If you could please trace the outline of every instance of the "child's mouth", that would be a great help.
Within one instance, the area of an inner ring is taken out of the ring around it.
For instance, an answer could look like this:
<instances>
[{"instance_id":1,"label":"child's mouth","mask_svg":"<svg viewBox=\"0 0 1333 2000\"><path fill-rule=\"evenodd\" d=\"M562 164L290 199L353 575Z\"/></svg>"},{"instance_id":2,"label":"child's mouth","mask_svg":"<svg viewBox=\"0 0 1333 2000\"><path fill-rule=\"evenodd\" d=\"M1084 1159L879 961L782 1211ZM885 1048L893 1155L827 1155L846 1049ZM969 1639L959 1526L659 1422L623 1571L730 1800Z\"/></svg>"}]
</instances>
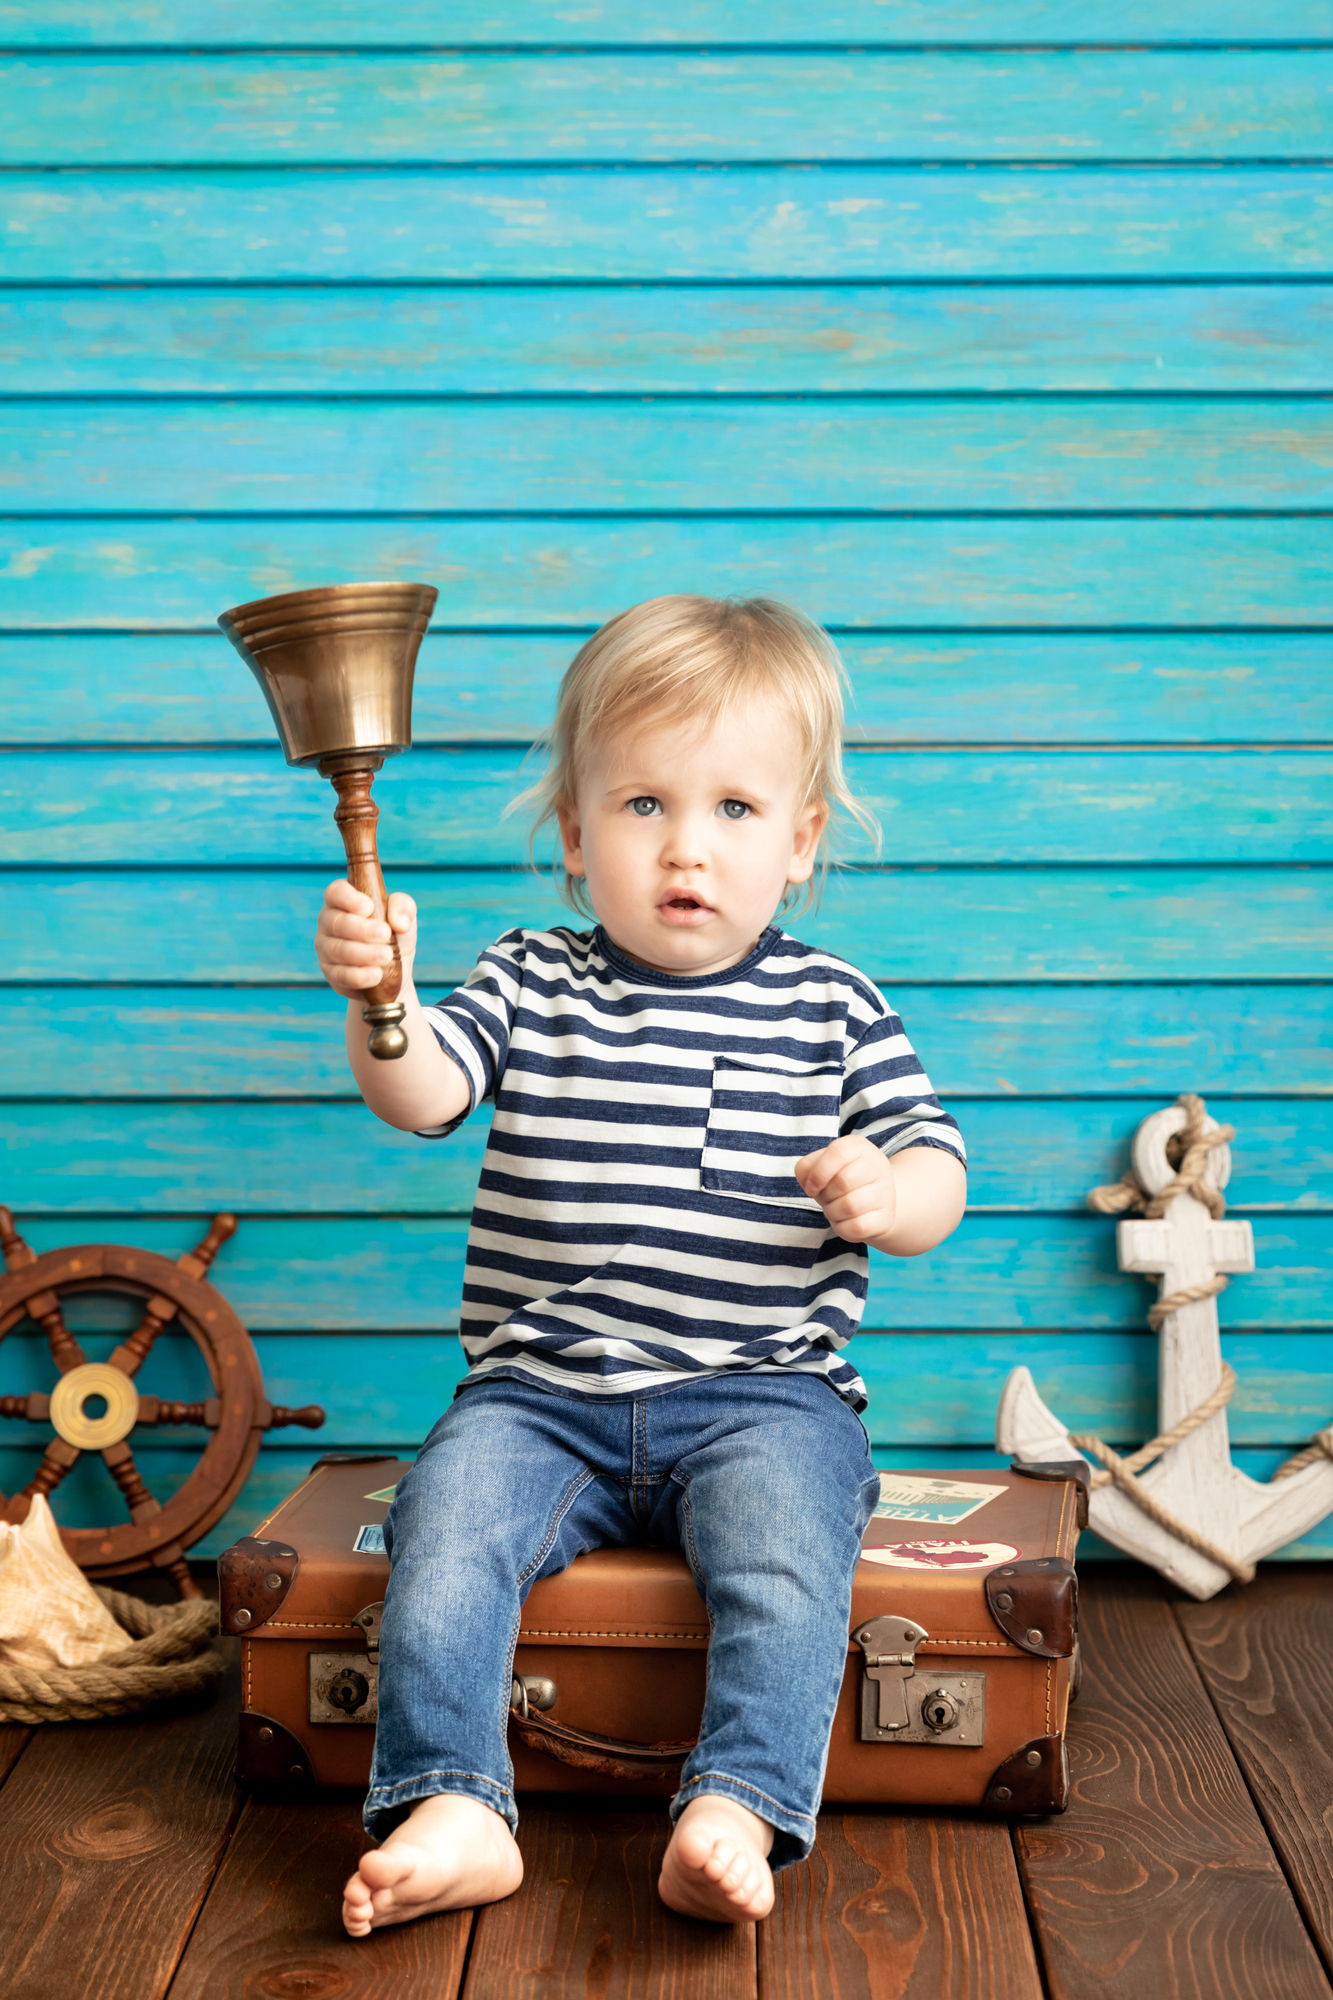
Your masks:
<instances>
[{"instance_id":1,"label":"child's mouth","mask_svg":"<svg viewBox=\"0 0 1333 2000\"><path fill-rule=\"evenodd\" d=\"M687 925L700 922L712 914L711 907L699 897L690 892L675 892L664 897L658 905L659 912L667 922L676 925Z\"/></svg>"}]
</instances>

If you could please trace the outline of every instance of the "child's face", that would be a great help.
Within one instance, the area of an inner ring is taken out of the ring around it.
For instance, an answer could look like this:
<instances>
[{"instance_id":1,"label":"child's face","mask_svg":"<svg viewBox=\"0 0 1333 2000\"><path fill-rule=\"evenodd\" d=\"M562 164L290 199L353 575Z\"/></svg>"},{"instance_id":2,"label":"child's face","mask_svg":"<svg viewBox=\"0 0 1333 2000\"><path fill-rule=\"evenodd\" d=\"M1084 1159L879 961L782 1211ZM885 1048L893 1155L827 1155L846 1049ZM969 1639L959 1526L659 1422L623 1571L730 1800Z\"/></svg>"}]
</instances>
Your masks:
<instances>
[{"instance_id":1,"label":"child's face","mask_svg":"<svg viewBox=\"0 0 1333 2000\"><path fill-rule=\"evenodd\" d=\"M793 723L781 710L755 701L710 727L668 722L620 732L598 746L581 778L575 808L559 812L566 869L585 879L597 916L616 945L649 968L684 975L721 971L745 956L770 921L788 883L806 882L813 870L827 808L799 803L800 760Z\"/></svg>"}]
</instances>

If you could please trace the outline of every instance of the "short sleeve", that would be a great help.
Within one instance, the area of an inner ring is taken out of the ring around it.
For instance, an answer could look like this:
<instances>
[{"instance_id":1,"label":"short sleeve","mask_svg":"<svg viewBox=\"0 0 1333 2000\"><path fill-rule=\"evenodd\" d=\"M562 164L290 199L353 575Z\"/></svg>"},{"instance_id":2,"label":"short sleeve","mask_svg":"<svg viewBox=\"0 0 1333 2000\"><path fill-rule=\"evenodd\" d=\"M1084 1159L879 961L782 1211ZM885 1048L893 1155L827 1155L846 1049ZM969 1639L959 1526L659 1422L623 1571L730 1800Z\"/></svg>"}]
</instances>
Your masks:
<instances>
[{"instance_id":1,"label":"short sleeve","mask_svg":"<svg viewBox=\"0 0 1333 2000\"><path fill-rule=\"evenodd\" d=\"M443 1137L454 1131L481 1101L492 1098L505 1070L513 1024L521 993L526 957L526 934L514 929L484 951L464 984L439 1002L422 1010L441 1046L463 1071L471 1090L468 1111L448 1124L419 1130L422 1137Z\"/></svg>"},{"instance_id":2,"label":"short sleeve","mask_svg":"<svg viewBox=\"0 0 1333 2000\"><path fill-rule=\"evenodd\" d=\"M845 1058L840 1133L861 1135L890 1155L914 1147L931 1147L948 1152L966 1166L966 1149L956 1121L943 1109L896 1013L886 1007L862 1031Z\"/></svg>"}]
</instances>

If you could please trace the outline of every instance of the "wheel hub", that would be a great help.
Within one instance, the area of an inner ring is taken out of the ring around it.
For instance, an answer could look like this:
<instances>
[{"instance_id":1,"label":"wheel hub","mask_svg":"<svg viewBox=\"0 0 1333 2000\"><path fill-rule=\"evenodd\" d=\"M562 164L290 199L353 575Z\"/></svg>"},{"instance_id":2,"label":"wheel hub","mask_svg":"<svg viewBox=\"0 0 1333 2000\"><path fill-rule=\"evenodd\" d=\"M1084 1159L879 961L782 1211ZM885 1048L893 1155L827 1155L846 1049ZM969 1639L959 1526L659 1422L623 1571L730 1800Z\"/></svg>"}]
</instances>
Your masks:
<instances>
[{"instance_id":1,"label":"wheel hub","mask_svg":"<svg viewBox=\"0 0 1333 2000\"><path fill-rule=\"evenodd\" d=\"M139 1396L131 1379L109 1363L86 1363L61 1376L50 1396L50 1421L60 1437L79 1450L101 1450L120 1442L133 1428L139 1415ZM85 1413L85 1404L95 1396L105 1399L105 1414L92 1418Z\"/></svg>"}]
</instances>

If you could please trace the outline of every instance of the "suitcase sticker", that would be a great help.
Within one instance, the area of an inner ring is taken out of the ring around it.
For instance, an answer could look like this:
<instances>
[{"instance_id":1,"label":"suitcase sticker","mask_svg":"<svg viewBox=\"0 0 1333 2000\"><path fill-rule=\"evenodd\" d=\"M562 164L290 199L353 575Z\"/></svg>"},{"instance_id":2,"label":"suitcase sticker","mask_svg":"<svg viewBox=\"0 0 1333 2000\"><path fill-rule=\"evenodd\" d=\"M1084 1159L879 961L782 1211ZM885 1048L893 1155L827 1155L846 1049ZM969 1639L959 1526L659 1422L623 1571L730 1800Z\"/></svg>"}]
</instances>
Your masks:
<instances>
[{"instance_id":1,"label":"suitcase sticker","mask_svg":"<svg viewBox=\"0 0 1333 2000\"><path fill-rule=\"evenodd\" d=\"M916 1541L892 1542L862 1549L861 1560L893 1568L943 1571L989 1569L1020 1558L1021 1548L1003 1542L941 1541L936 1542Z\"/></svg>"},{"instance_id":2,"label":"suitcase sticker","mask_svg":"<svg viewBox=\"0 0 1333 2000\"><path fill-rule=\"evenodd\" d=\"M874 1510L874 1518L927 1522L955 1526L1009 1489L1005 1486L976 1484L918 1475L880 1472L881 1498Z\"/></svg>"}]
</instances>

